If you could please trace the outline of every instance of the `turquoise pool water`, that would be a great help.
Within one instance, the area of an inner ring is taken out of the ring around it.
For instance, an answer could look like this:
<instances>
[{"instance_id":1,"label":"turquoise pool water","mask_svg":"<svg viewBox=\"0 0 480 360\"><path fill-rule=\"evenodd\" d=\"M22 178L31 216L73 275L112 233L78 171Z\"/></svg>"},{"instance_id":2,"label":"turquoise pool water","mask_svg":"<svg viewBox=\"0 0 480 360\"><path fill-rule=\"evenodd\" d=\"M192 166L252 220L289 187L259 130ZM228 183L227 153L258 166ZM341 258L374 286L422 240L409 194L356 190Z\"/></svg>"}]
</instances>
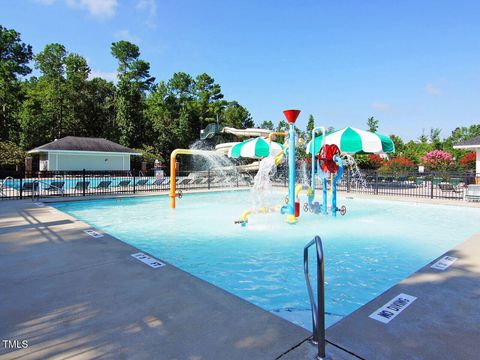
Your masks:
<instances>
[{"instance_id":1,"label":"turquoise pool water","mask_svg":"<svg viewBox=\"0 0 480 360\"><path fill-rule=\"evenodd\" d=\"M288 225L281 214L252 215L246 228L233 223L250 204L249 192L231 192L227 193L190 194L177 201L177 209L170 210L168 197L150 197L126 199L85 201L54 204L57 208L134 246L293 322L310 329L309 303L303 273L303 246L315 235L321 235L325 253L327 326L348 314L476 232L480 231L480 210L471 208L362 199L339 198L339 205L346 204L347 216L334 218L327 216L302 213L298 225ZM281 202L285 193L272 195Z\"/></svg>"},{"instance_id":2,"label":"turquoise pool water","mask_svg":"<svg viewBox=\"0 0 480 360\"><path fill-rule=\"evenodd\" d=\"M66 190L74 189L77 184L82 184L84 178L80 177L41 178L39 185L41 190L46 189L53 183L63 182L63 189ZM129 186L133 186L133 179L130 177L97 177L87 176L85 180L88 184L88 188L93 188L98 186L103 181L110 181L109 187L117 187L121 181L125 181L130 180L130 183L126 184ZM38 179L32 180L23 180L21 183L20 179L6 179L3 184L7 188L19 190L21 186L26 186L30 185L30 189L33 183L38 182ZM136 177L135 180L136 185L140 181L144 180L148 181L143 186L152 185L156 179L155 177Z\"/></svg>"}]
</instances>

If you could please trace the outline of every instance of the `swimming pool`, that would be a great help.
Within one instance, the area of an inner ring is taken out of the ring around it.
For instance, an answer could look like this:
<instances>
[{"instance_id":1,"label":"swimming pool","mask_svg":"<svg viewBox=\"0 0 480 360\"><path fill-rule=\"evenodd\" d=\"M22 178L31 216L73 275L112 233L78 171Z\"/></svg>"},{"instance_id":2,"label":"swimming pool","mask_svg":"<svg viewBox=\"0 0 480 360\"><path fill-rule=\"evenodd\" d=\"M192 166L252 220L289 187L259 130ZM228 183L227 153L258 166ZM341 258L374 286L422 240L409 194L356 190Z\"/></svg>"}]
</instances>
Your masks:
<instances>
[{"instance_id":1,"label":"swimming pool","mask_svg":"<svg viewBox=\"0 0 480 360\"><path fill-rule=\"evenodd\" d=\"M22 187L32 188L34 183L38 183L41 190L49 188L50 185L57 186L60 182L62 190L71 190L78 186L78 184L82 185L83 181L83 176L73 177L61 177L53 178L26 179L22 181L19 179L6 179L3 183L4 187L18 190ZM102 182L110 182L107 186L116 187L121 186L121 182L128 182L126 186L133 186L133 179L131 176L121 177L99 176L98 177L89 175L85 177L85 182L88 183L87 188L95 188ZM154 177L136 177L135 182L137 185L140 181L142 186L151 185L155 182L156 178Z\"/></svg>"},{"instance_id":2,"label":"swimming pool","mask_svg":"<svg viewBox=\"0 0 480 360\"><path fill-rule=\"evenodd\" d=\"M363 199L339 198L339 205L346 204L348 211L346 217L334 217L301 213L299 224L289 225L279 213L251 215L248 226L242 227L233 223L250 205L249 193L244 191L223 193L187 194L177 202L177 210L168 208L169 198L164 196L122 199L71 202L53 204L59 209L132 245L286 319L310 329L310 310L303 272L303 247L316 234L322 237L325 255L327 326L356 309L471 235L480 230L480 210L473 208ZM285 193L275 193L274 198L281 202Z\"/></svg>"}]
</instances>

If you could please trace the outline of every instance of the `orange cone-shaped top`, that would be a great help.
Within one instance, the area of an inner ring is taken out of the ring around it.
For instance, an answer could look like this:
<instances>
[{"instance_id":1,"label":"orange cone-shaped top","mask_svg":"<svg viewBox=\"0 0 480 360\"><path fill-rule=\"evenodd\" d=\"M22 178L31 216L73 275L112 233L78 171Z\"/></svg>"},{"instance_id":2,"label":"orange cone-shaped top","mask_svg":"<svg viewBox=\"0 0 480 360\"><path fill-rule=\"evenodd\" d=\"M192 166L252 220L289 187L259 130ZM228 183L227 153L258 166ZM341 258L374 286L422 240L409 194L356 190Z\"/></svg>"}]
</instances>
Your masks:
<instances>
[{"instance_id":1,"label":"orange cone-shaped top","mask_svg":"<svg viewBox=\"0 0 480 360\"><path fill-rule=\"evenodd\" d=\"M290 109L291 110L287 110L283 111L284 114L286 118L289 123L295 123L301 111L300 110L296 110Z\"/></svg>"}]
</instances>

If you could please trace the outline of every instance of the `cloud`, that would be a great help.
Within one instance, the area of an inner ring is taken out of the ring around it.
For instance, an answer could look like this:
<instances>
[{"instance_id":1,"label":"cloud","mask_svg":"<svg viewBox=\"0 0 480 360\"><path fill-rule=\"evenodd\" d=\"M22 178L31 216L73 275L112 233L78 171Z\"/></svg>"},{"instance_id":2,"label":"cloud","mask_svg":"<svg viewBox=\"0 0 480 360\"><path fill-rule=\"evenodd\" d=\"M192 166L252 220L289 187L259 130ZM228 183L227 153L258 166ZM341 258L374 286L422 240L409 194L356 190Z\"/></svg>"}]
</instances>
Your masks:
<instances>
[{"instance_id":1,"label":"cloud","mask_svg":"<svg viewBox=\"0 0 480 360\"><path fill-rule=\"evenodd\" d=\"M92 70L89 75L89 79L94 79L92 78L98 77L104 79L108 81L111 81L116 83L118 79L117 78L117 73L115 72L105 72Z\"/></svg>"},{"instance_id":2,"label":"cloud","mask_svg":"<svg viewBox=\"0 0 480 360\"><path fill-rule=\"evenodd\" d=\"M140 10L144 10L148 11L149 15L155 16L157 8L156 7L156 2L153 0L138 0L136 6L136 8Z\"/></svg>"},{"instance_id":3,"label":"cloud","mask_svg":"<svg viewBox=\"0 0 480 360\"><path fill-rule=\"evenodd\" d=\"M146 11L148 14L148 16L145 23L150 27L155 27L156 25L155 18L156 20L157 10L157 5L155 0L137 0L136 7L136 9L142 11Z\"/></svg>"},{"instance_id":4,"label":"cloud","mask_svg":"<svg viewBox=\"0 0 480 360\"><path fill-rule=\"evenodd\" d=\"M392 107L390 104L382 102L374 102L370 105L373 110L374 110L382 112L388 112L392 111Z\"/></svg>"},{"instance_id":5,"label":"cloud","mask_svg":"<svg viewBox=\"0 0 480 360\"><path fill-rule=\"evenodd\" d=\"M62 0L69 8L85 10L92 16L98 18L110 18L115 15L118 4L118 0ZM61 0L34 0L38 3L45 5L51 5Z\"/></svg>"},{"instance_id":6,"label":"cloud","mask_svg":"<svg viewBox=\"0 0 480 360\"><path fill-rule=\"evenodd\" d=\"M119 40L126 40L133 43L138 43L142 40L139 37L131 33L130 32L129 30L125 29L121 30L119 30L114 33L114 37L118 39Z\"/></svg>"},{"instance_id":7,"label":"cloud","mask_svg":"<svg viewBox=\"0 0 480 360\"><path fill-rule=\"evenodd\" d=\"M425 87L425 91L429 94L433 96L439 96L443 95L443 90L439 87L431 83L427 83Z\"/></svg>"}]
</instances>

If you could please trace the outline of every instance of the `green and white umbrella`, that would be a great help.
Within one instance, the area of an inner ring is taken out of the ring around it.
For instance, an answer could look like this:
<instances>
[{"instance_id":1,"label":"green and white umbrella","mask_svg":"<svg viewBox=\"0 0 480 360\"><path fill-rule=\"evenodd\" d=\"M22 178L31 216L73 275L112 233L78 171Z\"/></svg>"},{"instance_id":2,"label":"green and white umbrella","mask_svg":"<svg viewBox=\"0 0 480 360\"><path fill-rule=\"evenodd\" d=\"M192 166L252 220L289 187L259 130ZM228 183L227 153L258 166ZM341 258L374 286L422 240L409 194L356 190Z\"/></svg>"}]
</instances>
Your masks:
<instances>
[{"instance_id":1,"label":"green and white umbrella","mask_svg":"<svg viewBox=\"0 0 480 360\"><path fill-rule=\"evenodd\" d=\"M371 153L375 154L386 153L393 153L395 149L393 141L387 136L371 132L350 127L346 127L346 128L328 133L326 134L325 143L330 145L334 144L338 146L341 152L353 154L354 153ZM322 146L323 142L323 135L315 138L315 150L318 154ZM311 153L312 149L312 140L307 145L307 153Z\"/></svg>"},{"instance_id":2,"label":"green and white umbrella","mask_svg":"<svg viewBox=\"0 0 480 360\"><path fill-rule=\"evenodd\" d=\"M275 156L283 150L283 146L275 141L270 143L266 140L260 137L247 140L233 146L228 152L228 156L234 158L262 158L271 155Z\"/></svg>"}]
</instances>

